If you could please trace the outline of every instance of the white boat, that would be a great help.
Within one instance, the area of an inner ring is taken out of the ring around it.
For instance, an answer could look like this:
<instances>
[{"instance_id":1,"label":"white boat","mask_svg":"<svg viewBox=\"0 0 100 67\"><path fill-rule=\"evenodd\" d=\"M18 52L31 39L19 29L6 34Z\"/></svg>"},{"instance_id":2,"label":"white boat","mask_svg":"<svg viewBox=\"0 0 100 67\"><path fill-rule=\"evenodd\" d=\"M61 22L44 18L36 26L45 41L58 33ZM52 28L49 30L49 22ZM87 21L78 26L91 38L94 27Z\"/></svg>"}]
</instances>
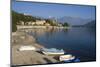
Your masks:
<instances>
[{"instance_id":1,"label":"white boat","mask_svg":"<svg viewBox=\"0 0 100 67\"><path fill-rule=\"evenodd\" d=\"M22 51L23 51L34 50L35 52L36 48L32 46L22 46L17 50Z\"/></svg>"},{"instance_id":2,"label":"white boat","mask_svg":"<svg viewBox=\"0 0 100 67\"><path fill-rule=\"evenodd\" d=\"M63 49L59 50L54 48L46 49L47 48L43 49L42 48L42 53L46 55L63 55L64 54L64 50Z\"/></svg>"},{"instance_id":3,"label":"white boat","mask_svg":"<svg viewBox=\"0 0 100 67\"><path fill-rule=\"evenodd\" d=\"M66 54L68 55L63 55L59 57L59 60L62 61L70 61L75 59L75 56L70 55L72 54Z\"/></svg>"}]
</instances>

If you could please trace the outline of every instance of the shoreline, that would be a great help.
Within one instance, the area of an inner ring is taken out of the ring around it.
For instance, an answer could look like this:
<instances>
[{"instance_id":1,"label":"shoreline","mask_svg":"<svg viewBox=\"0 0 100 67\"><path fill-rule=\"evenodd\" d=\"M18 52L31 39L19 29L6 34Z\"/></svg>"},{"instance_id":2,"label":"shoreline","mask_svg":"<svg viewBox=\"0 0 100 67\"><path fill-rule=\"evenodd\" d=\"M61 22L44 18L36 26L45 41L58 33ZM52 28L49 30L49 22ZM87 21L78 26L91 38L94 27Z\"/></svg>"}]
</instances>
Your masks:
<instances>
[{"instance_id":1,"label":"shoreline","mask_svg":"<svg viewBox=\"0 0 100 67\"><path fill-rule=\"evenodd\" d=\"M12 52L12 60L11 64L14 65L21 65L36 64L43 64L52 63L56 63L60 61L57 59L55 59L55 56L51 56L45 55L40 52L36 51L18 51L18 49L21 45L22 46L28 45L26 46L30 45L29 46L31 45L37 48L37 49L40 48L45 48L45 47L37 43L36 42L35 38L34 37L27 34L28 33L20 32L13 32L12 35L12 42L11 46Z\"/></svg>"},{"instance_id":2,"label":"shoreline","mask_svg":"<svg viewBox=\"0 0 100 67\"><path fill-rule=\"evenodd\" d=\"M17 25L17 29L19 30L20 29L69 29L70 27L57 26L36 26L28 25L30 26L26 25Z\"/></svg>"}]
</instances>

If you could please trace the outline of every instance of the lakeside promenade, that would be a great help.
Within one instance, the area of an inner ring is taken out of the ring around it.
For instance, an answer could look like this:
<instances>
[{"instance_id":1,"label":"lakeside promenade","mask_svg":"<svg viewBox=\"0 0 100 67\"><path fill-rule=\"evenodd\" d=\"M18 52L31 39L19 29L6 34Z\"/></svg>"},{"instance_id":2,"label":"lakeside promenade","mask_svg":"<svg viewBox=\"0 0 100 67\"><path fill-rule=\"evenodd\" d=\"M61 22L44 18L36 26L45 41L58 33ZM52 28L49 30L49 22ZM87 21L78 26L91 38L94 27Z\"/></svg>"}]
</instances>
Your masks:
<instances>
[{"instance_id":1,"label":"lakeside promenade","mask_svg":"<svg viewBox=\"0 0 100 67\"><path fill-rule=\"evenodd\" d=\"M17 25L17 29L19 30L20 29L33 29L31 28L36 29L48 29L46 28L50 29L54 28L55 29L67 29L71 27L69 27L57 26L35 26L29 25L31 26L27 25Z\"/></svg>"}]
</instances>

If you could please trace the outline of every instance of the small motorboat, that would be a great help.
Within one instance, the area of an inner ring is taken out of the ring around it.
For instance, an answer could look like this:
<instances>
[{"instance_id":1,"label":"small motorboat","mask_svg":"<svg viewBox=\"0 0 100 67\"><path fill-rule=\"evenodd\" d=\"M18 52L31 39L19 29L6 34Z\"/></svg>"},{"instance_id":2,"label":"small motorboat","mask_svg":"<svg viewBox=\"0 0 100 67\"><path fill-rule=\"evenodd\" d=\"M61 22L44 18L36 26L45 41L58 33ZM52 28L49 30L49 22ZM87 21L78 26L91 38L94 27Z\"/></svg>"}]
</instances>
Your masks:
<instances>
[{"instance_id":1,"label":"small motorboat","mask_svg":"<svg viewBox=\"0 0 100 67\"><path fill-rule=\"evenodd\" d=\"M64 50L62 48L61 50L54 48L49 48L51 49L43 48L45 49L41 49L42 53L46 55L63 55L64 54Z\"/></svg>"},{"instance_id":2,"label":"small motorboat","mask_svg":"<svg viewBox=\"0 0 100 67\"><path fill-rule=\"evenodd\" d=\"M68 55L63 55L59 57L59 60L63 62L80 62L80 59L75 57L76 56L74 56L70 54L66 54Z\"/></svg>"}]
</instances>

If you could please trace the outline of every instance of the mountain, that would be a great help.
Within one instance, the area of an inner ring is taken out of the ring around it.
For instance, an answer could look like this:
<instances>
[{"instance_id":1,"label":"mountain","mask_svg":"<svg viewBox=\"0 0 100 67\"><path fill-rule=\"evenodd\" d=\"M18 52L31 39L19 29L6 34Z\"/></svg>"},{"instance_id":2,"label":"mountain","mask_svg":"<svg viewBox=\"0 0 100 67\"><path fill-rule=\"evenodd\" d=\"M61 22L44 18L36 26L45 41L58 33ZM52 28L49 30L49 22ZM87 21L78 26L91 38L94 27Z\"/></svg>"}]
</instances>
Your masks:
<instances>
[{"instance_id":1,"label":"mountain","mask_svg":"<svg viewBox=\"0 0 100 67\"><path fill-rule=\"evenodd\" d=\"M67 22L71 25L82 25L86 24L86 23L91 21L93 19L86 19L75 17L63 16L65 17L62 17L56 20L59 22L63 23Z\"/></svg>"},{"instance_id":2,"label":"mountain","mask_svg":"<svg viewBox=\"0 0 100 67\"><path fill-rule=\"evenodd\" d=\"M92 20L94 21L89 22L83 26L87 27L96 27L96 20Z\"/></svg>"}]
</instances>

